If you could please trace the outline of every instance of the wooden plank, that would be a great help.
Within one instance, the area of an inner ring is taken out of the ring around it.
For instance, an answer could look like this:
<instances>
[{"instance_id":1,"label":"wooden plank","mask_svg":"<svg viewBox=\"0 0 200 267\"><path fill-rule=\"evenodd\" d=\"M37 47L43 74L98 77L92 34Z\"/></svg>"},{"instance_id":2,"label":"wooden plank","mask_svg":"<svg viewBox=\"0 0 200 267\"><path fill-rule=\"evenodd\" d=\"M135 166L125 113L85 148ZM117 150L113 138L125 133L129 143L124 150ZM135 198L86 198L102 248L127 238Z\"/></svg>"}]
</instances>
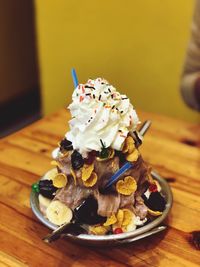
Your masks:
<instances>
[{"instance_id":1,"label":"wooden plank","mask_svg":"<svg viewBox=\"0 0 200 267\"><path fill-rule=\"evenodd\" d=\"M51 150L57 146L57 142L63 137L68 128L67 122L71 116L64 109L51 115L12 135L1 140L0 145L0 184L1 188L0 201L0 266L90 266L132 266L136 267L145 266L188 266L195 267L200 266L199 252L189 241L191 231L199 230L199 222L200 205L199 184L200 162L199 152L200 142L199 136L200 126L156 114L145 112L139 112L141 120L151 119L153 123L151 128L145 137L141 152L144 158L165 177L175 179L171 184L174 197L174 203L171 213L166 222L169 227L168 231L156 235L130 244L114 248L92 248L80 246L63 239L51 245L44 244L40 239L50 231L35 218L30 208L29 199L31 184L50 168Z\"/></svg>"},{"instance_id":2,"label":"wooden plank","mask_svg":"<svg viewBox=\"0 0 200 267\"><path fill-rule=\"evenodd\" d=\"M0 176L1 188L4 188L3 185L6 185L6 190L2 192L2 196L3 202L7 206L6 208L12 207L12 211L15 212L22 214L20 215L25 215L25 220L28 218L32 219L33 216L29 207L29 203L27 201L30 192L30 188L24 187L22 191L19 190L21 185L14 181L10 181L8 178ZM175 218L176 225L174 226L179 227L180 231L173 231L179 235L181 235L181 230L184 230L184 227L189 226L187 227L192 227L192 231L197 224L198 227L198 220L196 220L196 215L197 217L199 213L198 209L196 212L195 208L199 208L198 207L198 201L194 209L190 209L193 202L192 195L187 196L185 193L181 192L181 199L185 199L185 205L189 204L188 208L184 207L184 210L188 210L189 214L188 212L183 218L181 211L183 207L180 207L180 213L173 215L169 217L169 224L172 225L174 224L171 218ZM171 245L171 240L169 242L168 237L164 237L164 241L170 243L170 247L174 245L173 241ZM14 191L19 192L18 194L12 196L8 192L12 192ZM138 263L135 259L139 257L138 252L136 249L137 254L134 259L134 264ZM188 243L184 240L185 245L188 250ZM147 263L153 266L153 262L146 261ZM168 236L171 239L174 237L174 234ZM140 261L145 261L147 260L142 258L141 257ZM183 243L183 237L180 241L180 243ZM152 237L151 239L156 240L156 237ZM166 264L166 259L162 261ZM175 209L177 211L179 210L176 206ZM176 235L175 240L179 239ZM184 248L178 246L181 250ZM178 223L181 217L180 223ZM19 226L15 226L18 228L19 230ZM22 233L21 229L19 233ZM147 242L145 239L143 242ZM187 236L186 232L184 235ZM110 258L112 255L110 253ZM15 229L14 227L13 225L13 229ZM137 242L140 243L142 241ZM195 214L192 213L195 212ZM37 224L37 218L36 221ZM11 227L8 228L11 229ZM1 221L2 223L2 218Z\"/></svg>"},{"instance_id":3,"label":"wooden plank","mask_svg":"<svg viewBox=\"0 0 200 267\"><path fill-rule=\"evenodd\" d=\"M13 267L24 267L28 266L28 265L22 262L16 258L12 256L1 251L0 252L0 266Z\"/></svg>"},{"instance_id":4,"label":"wooden plank","mask_svg":"<svg viewBox=\"0 0 200 267\"><path fill-rule=\"evenodd\" d=\"M37 223L19 213L17 210L11 208L0 203L0 207L1 211L0 218L1 223L0 228L0 232L3 233L0 239L3 242L0 242L0 248L6 250L4 249L9 249L10 253L16 250L16 254L18 252L16 249L14 250L13 244L9 241L14 240L21 244L20 252L25 254L22 259L31 251L28 259L26 257L25 261L30 260L28 261L35 260L29 257L33 253L34 258L39 257L39 251L44 260L44 253L49 260L51 254L50 266L56 266L51 264L52 258L57 259L58 263L61 261L61 267L64 261L66 265L67 264L76 264L77 260L77 266L88 266L87 264L92 262L93 266L105 266L104 257L94 251L96 250L86 247L82 247L64 240L60 240L51 245L45 243L40 239L44 236L49 232L47 228L43 226L39 223ZM109 266L117 266L121 267L121 264L111 259L107 258L106 260ZM7 236L10 236L10 240L7 240ZM41 266L46 266L46 262ZM11 218L16 218L12 221ZM89 259L86 259L88 255ZM10 244L10 247L7 246Z\"/></svg>"}]
</instances>

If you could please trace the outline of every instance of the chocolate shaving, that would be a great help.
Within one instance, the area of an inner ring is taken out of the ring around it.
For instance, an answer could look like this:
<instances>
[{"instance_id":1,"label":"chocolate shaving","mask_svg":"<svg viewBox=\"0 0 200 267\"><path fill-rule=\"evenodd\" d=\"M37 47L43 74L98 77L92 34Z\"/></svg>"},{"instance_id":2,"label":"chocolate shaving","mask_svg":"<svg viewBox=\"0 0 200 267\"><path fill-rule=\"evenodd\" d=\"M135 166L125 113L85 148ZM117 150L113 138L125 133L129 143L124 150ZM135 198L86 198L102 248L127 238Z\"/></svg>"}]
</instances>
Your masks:
<instances>
[{"instance_id":1,"label":"chocolate shaving","mask_svg":"<svg viewBox=\"0 0 200 267\"><path fill-rule=\"evenodd\" d=\"M195 246L196 249L200 250L200 231L195 231L191 232L191 234L190 241L193 246Z\"/></svg>"},{"instance_id":2,"label":"chocolate shaving","mask_svg":"<svg viewBox=\"0 0 200 267\"><path fill-rule=\"evenodd\" d=\"M100 101L101 99L101 95L100 93L98 100Z\"/></svg>"},{"instance_id":3,"label":"chocolate shaving","mask_svg":"<svg viewBox=\"0 0 200 267\"><path fill-rule=\"evenodd\" d=\"M124 98L120 98L123 100L128 99L127 97L122 97Z\"/></svg>"},{"instance_id":4,"label":"chocolate shaving","mask_svg":"<svg viewBox=\"0 0 200 267\"><path fill-rule=\"evenodd\" d=\"M110 88L108 88L108 91L111 92Z\"/></svg>"},{"instance_id":5,"label":"chocolate shaving","mask_svg":"<svg viewBox=\"0 0 200 267\"><path fill-rule=\"evenodd\" d=\"M90 94L92 93L88 93L84 95L89 96L92 95Z\"/></svg>"}]
</instances>

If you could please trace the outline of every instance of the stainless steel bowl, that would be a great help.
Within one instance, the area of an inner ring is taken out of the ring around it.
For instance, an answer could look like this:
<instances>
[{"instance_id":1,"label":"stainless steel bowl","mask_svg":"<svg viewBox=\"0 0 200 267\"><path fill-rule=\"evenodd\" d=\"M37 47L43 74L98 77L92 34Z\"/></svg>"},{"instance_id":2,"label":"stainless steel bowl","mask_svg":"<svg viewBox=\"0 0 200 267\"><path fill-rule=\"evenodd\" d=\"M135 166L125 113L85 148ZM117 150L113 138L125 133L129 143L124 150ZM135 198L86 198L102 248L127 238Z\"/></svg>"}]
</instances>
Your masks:
<instances>
[{"instance_id":1,"label":"stainless steel bowl","mask_svg":"<svg viewBox=\"0 0 200 267\"><path fill-rule=\"evenodd\" d=\"M166 208L162 214L162 215L156 218L148 224L140 228L133 231L115 235L104 235L100 236L84 234L80 234L79 236L74 236L66 233L66 238L68 239L84 245L95 246L111 246L125 243L129 243L137 239L143 238L148 235L151 230L158 226L164 221L168 214L171 208L173 200L172 193L169 185L161 176L154 172L152 172L152 176L160 183L162 189L162 193L165 198L166 202ZM32 191L30 197L30 202L32 210L36 217L45 225L50 229L55 230L57 226L48 221L43 215L40 211L39 206L38 198L38 194Z\"/></svg>"}]
</instances>

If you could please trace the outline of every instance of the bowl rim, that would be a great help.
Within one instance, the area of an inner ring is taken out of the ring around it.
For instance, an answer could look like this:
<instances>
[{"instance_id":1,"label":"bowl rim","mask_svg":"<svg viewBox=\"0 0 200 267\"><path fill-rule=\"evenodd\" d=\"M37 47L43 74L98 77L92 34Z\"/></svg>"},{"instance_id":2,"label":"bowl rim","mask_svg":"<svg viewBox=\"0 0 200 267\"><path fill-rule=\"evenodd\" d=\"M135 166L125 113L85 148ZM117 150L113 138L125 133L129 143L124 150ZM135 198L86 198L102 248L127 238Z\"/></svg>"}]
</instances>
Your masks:
<instances>
[{"instance_id":1,"label":"bowl rim","mask_svg":"<svg viewBox=\"0 0 200 267\"><path fill-rule=\"evenodd\" d=\"M151 222L146 225L139 228L133 231L118 234L104 235L99 235L81 234L77 236L75 236L71 234L67 234L64 236L79 240L86 241L114 241L126 239L131 239L129 238L135 237L149 231L150 230L159 225L163 222L169 213L171 209L173 201L173 197L171 189L167 181L156 172L152 171L151 173L154 179L158 181L160 183L161 187L161 191L165 195L167 200L166 207L162 214ZM30 198L30 205L33 212L38 219L40 221L46 226L54 231L58 226L52 223L46 218L44 217L39 208L38 195L38 193L31 191Z\"/></svg>"}]
</instances>

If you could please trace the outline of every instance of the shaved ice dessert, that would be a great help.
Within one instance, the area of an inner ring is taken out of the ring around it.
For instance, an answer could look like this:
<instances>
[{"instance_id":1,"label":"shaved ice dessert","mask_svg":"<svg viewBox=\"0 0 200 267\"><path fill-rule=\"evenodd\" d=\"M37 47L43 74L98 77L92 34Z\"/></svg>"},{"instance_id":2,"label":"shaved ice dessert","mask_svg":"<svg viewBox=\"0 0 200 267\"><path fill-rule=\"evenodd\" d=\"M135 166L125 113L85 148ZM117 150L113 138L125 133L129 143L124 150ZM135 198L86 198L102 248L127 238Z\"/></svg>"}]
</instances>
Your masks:
<instances>
[{"instance_id":1,"label":"shaved ice dessert","mask_svg":"<svg viewBox=\"0 0 200 267\"><path fill-rule=\"evenodd\" d=\"M106 79L98 78L94 80L89 79L85 84L79 84L75 89L72 96L72 102L68 107L71 114L71 119L69 122L69 130L60 142L58 147L52 152L54 168L48 172L39 182L33 185L33 190L38 193L39 204L41 212L49 221L58 226L68 223L74 219L74 215L79 209L79 224L84 226L85 231L89 234L100 235L119 234L125 232L132 231L152 221L155 217L160 216L165 208L165 200L161 193L160 185L151 177L151 169L143 159L139 151L138 132L138 126L140 122L137 114L127 95L120 94ZM124 166L129 166L123 171Z\"/></svg>"}]
</instances>

